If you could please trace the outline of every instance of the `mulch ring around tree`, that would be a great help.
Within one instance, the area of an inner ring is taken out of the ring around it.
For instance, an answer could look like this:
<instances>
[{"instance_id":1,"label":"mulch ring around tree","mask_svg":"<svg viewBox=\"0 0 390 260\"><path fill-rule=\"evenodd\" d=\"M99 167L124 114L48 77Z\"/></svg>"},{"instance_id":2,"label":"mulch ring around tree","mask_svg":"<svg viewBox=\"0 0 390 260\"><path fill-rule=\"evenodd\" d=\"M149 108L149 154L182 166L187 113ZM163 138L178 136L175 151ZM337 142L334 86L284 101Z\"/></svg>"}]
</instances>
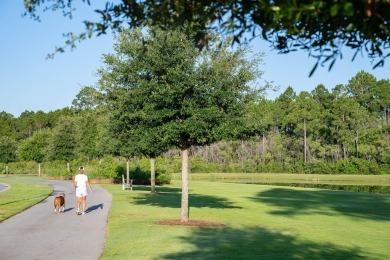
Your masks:
<instances>
[{"instance_id":1,"label":"mulch ring around tree","mask_svg":"<svg viewBox=\"0 0 390 260\"><path fill-rule=\"evenodd\" d=\"M227 226L221 223L212 222L204 221L190 220L187 222L183 222L179 219L177 220L162 220L154 222L154 224L161 225L169 225L174 226L172 225L179 226L192 226L211 227L223 227Z\"/></svg>"}]
</instances>

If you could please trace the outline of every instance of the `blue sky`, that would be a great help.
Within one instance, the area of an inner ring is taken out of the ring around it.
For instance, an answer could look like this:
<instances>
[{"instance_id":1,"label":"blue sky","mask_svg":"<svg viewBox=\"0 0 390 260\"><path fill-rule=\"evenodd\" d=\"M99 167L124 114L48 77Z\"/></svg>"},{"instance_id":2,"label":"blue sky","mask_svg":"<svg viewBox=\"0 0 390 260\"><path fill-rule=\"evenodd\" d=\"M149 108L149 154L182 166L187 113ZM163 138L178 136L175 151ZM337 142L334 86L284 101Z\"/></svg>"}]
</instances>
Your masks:
<instances>
[{"instance_id":1,"label":"blue sky","mask_svg":"<svg viewBox=\"0 0 390 260\"><path fill-rule=\"evenodd\" d=\"M102 53L113 53L113 35L109 34L98 37L94 37L79 44L75 50L56 55L54 60L47 60L46 55L54 50L54 46L62 46L66 39L61 34L69 32L80 33L83 29L82 21L88 19L97 20L98 16L94 13L93 9L84 4L79 4L72 20L63 17L61 12L45 12L40 14L42 22L38 22L22 16L23 10L23 0L6 0L0 2L0 27L2 35L0 43L0 112L4 111L18 117L24 110L35 111L41 110L47 112L71 106L72 101L83 86L92 86L98 79L95 75L96 70L103 65L101 61ZM361 70L371 73L378 79L388 79L390 74L390 59L384 67L372 70L372 65L369 58L358 57L351 63L352 53L345 49L343 60L338 60L329 73L327 67L319 67L312 77L308 77L310 71L315 63L315 59L309 59L306 53L300 52L282 55L270 50L267 41L259 40L252 43L256 52L265 52L264 64L260 68L264 73L262 80L273 81L273 84L281 88L278 92L268 92L267 98L273 99L290 86L298 93L303 90L311 91L319 84L323 84L330 90L338 84L345 84Z\"/></svg>"}]
</instances>

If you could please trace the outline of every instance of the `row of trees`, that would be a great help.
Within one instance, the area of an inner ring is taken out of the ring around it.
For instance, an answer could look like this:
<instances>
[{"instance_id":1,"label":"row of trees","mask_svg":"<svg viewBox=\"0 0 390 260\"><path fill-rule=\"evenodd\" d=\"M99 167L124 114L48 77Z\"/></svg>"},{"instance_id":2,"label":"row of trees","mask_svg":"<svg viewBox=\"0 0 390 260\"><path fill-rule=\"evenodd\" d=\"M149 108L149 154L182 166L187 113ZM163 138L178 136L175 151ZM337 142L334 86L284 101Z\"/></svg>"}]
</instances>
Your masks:
<instances>
[{"instance_id":1,"label":"row of trees","mask_svg":"<svg viewBox=\"0 0 390 260\"><path fill-rule=\"evenodd\" d=\"M299 165L311 165L315 164L330 165L347 161L364 162L375 166L371 172L361 171L365 173L378 173L390 163L390 116L389 112L390 96L387 91L390 87L390 80L376 80L370 73L360 72L347 83L349 84L336 86L330 91L322 85L317 86L312 92L295 93L291 86L275 100L265 99L252 103L247 114L245 128L239 132L241 136L234 141L228 139L211 145L193 147L190 151L190 156L208 165L207 171L273 171L284 172L299 171ZM17 118L6 112L0 112L0 162L7 163L17 161L34 161L38 162L57 160L69 161L78 158L89 160L103 157L107 155L122 156L127 155L124 148L132 147L131 142L124 146L111 134L109 117L98 105L99 101L95 98L96 90L86 86L77 96L71 108L66 108L49 113L26 111ZM165 158L169 160L179 153L171 149ZM201 167L197 164L195 171ZM326 167L321 169L326 172Z\"/></svg>"}]
</instances>

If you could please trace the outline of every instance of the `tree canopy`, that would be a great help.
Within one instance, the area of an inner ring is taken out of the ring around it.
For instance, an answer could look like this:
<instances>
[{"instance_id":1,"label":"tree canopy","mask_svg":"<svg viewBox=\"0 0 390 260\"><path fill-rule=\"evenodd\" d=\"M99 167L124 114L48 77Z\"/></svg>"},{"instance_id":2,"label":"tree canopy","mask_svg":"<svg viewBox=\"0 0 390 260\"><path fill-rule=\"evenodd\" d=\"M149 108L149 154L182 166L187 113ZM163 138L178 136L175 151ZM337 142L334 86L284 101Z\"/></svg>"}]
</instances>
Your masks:
<instances>
[{"instance_id":1,"label":"tree canopy","mask_svg":"<svg viewBox=\"0 0 390 260\"><path fill-rule=\"evenodd\" d=\"M314 72L318 65L329 64L330 70L336 60L342 58L342 49L346 47L355 50L354 59L357 54L361 53L374 60L374 67L383 66L386 58L390 55L388 48L390 41L390 2L386 0L362 0L356 1L348 0L326 1L319 0L309 1L284 0L280 1L245 0L231 1L209 0L205 1L193 0L179 1L124 0L120 1L107 1L104 8L95 10L101 17L99 21L84 21L85 31L78 33L71 32L66 34L68 39L63 47L56 48L56 52L63 52L65 47L69 46L73 48L77 42L92 36L106 34L109 30L118 31L123 27L128 28L135 28L139 26L157 25L164 29L171 29L185 26L195 32L195 43L200 49L207 45L210 39L210 33L217 32L234 37L234 43L241 43L256 37L261 37L270 42L271 48L281 53L287 53L298 50L303 50L318 61L309 75ZM62 10L64 16L72 17L75 0L24 0L26 14L35 19L40 20L39 11L44 10ZM89 5L90 0L82 0Z\"/></svg>"}]
</instances>

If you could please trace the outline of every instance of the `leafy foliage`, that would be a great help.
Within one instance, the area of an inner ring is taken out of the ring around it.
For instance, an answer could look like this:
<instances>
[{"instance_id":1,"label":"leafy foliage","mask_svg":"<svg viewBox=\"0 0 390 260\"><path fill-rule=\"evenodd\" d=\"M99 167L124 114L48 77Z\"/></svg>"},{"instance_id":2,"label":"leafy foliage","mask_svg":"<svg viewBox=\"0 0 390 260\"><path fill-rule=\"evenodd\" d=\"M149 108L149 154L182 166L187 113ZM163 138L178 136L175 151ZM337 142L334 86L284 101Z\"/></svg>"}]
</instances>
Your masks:
<instances>
[{"instance_id":1,"label":"leafy foliage","mask_svg":"<svg viewBox=\"0 0 390 260\"><path fill-rule=\"evenodd\" d=\"M12 162L17 160L16 153L17 144L16 140L13 139L8 137L0 137L0 162L3 162L7 164L7 163Z\"/></svg>"},{"instance_id":2,"label":"leafy foliage","mask_svg":"<svg viewBox=\"0 0 390 260\"><path fill-rule=\"evenodd\" d=\"M125 169L122 164L120 164L111 156L106 156L104 159L100 160L97 169L96 177L103 179L109 179L120 180L122 175L125 174Z\"/></svg>"},{"instance_id":3,"label":"leafy foliage","mask_svg":"<svg viewBox=\"0 0 390 260\"><path fill-rule=\"evenodd\" d=\"M84 21L85 31L79 34L71 33L65 34L68 38L65 45L74 48L77 42L89 38L94 34L98 35L106 34L109 30L120 31L123 25L129 28L150 25L157 25L164 29L179 28L186 24L189 30L196 32L194 38L197 46L201 49L210 43L210 32L220 32L226 35L233 35L235 43L239 43L260 36L269 41L272 47L282 53L287 53L301 49L308 52L309 56L318 60L312 71L311 75L319 65L328 64L330 70L338 58L342 59L342 48L347 47L356 51L354 57L361 52L376 61L374 67L383 66L386 58L390 55L388 51L390 27L389 23L390 7L389 1L375 1L367 0L355 1L349 0L327 1L298 1L294 0L272 1L250 0L228 1L213 0L209 1L156 1L152 0L138 1L130 1L106 1L105 8L95 10L101 17L100 21ZM64 16L72 18L74 0L24 0L26 11L32 18L39 20L39 10L62 10ZM60 47L55 50L62 53L65 47ZM90 4L89 0L82 1Z\"/></svg>"},{"instance_id":4,"label":"leafy foliage","mask_svg":"<svg viewBox=\"0 0 390 260\"><path fill-rule=\"evenodd\" d=\"M28 161L35 161L39 163L43 161L45 157L45 150L48 145L51 134L50 129L45 129L34 132L32 137L25 139L22 140L19 145L17 151L18 158L21 160Z\"/></svg>"},{"instance_id":5,"label":"leafy foliage","mask_svg":"<svg viewBox=\"0 0 390 260\"><path fill-rule=\"evenodd\" d=\"M117 54L104 56L106 68L99 71L101 78L99 82L100 89L106 96L106 100L113 115L112 126L113 130L126 145L131 147L133 153L155 157L171 146L175 146L181 149L186 149L194 145L205 145L221 139L234 129L234 124L238 124L245 110L245 104L257 98L257 92L252 90L248 83L262 74L256 70L258 60L248 61L244 58L246 53L243 48L233 52L227 50L228 45L220 46L210 43L210 49L201 53L194 47L190 37L179 31L166 32L153 27L146 36L139 30L130 31L124 30L118 39L118 43L115 47Z\"/></svg>"}]
</instances>

